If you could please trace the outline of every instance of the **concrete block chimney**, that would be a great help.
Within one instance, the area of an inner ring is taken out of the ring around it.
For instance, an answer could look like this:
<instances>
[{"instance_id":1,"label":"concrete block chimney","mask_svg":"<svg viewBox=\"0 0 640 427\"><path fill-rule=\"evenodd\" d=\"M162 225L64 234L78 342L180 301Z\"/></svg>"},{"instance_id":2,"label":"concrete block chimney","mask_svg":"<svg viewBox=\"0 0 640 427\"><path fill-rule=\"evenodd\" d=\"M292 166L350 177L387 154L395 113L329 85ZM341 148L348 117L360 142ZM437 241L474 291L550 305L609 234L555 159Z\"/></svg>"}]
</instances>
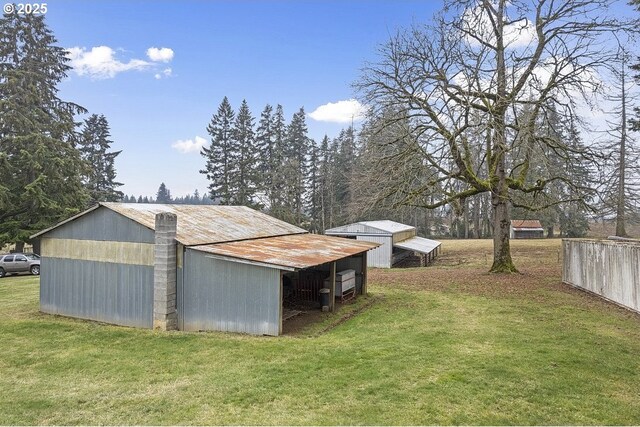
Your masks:
<instances>
[{"instance_id":1,"label":"concrete block chimney","mask_svg":"<svg viewBox=\"0 0 640 427\"><path fill-rule=\"evenodd\" d=\"M155 236L154 259L154 296L153 325L154 329L167 330L177 330L178 325L177 321L176 282L177 267L176 246L177 215L162 211L155 216Z\"/></svg>"}]
</instances>

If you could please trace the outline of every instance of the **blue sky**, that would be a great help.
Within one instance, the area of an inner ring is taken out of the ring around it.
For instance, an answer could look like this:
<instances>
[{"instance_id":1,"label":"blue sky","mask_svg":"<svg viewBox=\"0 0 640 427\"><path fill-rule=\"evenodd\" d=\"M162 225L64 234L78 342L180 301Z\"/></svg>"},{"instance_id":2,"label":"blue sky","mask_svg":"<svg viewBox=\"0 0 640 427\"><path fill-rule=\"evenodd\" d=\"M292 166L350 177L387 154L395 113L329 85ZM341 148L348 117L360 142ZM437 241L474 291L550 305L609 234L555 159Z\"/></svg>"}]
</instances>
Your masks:
<instances>
[{"instance_id":1,"label":"blue sky","mask_svg":"<svg viewBox=\"0 0 640 427\"><path fill-rule=\"evenodd\" d=\"M55 1L48 3L47 21L62 47L72 49L75 69L60 86L61 98L81 104L92 113L105 114L110 124L115 149L123 151L116 163L119 180L125 184L121 189L127 194L154 195L160 183L164 181L175 196L206 189L206 179L198 172L205 160L195 151L184 153L172 146L182 140L181 148L208 138L205 128L223 97L228 96L235 109L245 98L257 118L266 103L283 105L287 119L303 105L309 114L322 105L353 99L351 84L358 76L364 61L375 59L375 48L399 28L427 20L441 5L441 1L378 1ZM324 121L307 118L310 136L318 140L326 133L332 138L347 124L334 122L346 113L339 105L325 107Z\"/></svg>"}]
</instances>

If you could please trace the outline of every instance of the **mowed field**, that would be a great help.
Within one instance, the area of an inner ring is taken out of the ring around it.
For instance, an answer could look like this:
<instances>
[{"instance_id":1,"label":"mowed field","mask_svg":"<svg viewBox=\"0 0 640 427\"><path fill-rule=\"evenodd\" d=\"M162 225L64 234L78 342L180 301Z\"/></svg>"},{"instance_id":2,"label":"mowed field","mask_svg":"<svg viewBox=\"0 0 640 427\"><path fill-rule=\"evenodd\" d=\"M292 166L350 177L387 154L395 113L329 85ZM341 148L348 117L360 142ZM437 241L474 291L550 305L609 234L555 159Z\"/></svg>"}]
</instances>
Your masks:
<instances>
[{"instance_id":1,"label":"mowed field","mask_svg":"<svg viewBox=\"0 0 640 427\"><path fill-rule=\"evenodd\" d=\"M524 424L640 424L640 316L560 283L559 240L512 241L514 259L522 274L499 276L487 274L491 261L490 240L446 241L440 259L431 267L416 269L370 270L370 295L285 337L256 337L218 333L166 333L118 327L38 313L38 279L30 276L0 279L0 424Z\"/></svg>"}]
</instances>

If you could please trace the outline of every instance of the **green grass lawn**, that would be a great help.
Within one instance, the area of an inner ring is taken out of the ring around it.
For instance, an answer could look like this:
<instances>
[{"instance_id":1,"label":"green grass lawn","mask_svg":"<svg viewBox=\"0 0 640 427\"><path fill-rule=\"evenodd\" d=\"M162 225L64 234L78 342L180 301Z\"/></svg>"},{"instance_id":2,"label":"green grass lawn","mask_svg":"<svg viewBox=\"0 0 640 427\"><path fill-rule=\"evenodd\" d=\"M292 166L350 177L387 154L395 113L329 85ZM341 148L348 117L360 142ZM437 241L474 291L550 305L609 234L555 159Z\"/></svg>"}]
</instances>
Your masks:
<instances>
[{"instance_id":1,"label":"green grass lawn","mask_svg":"<svg viewBox=\"0 0 640 427\"><path fill-rule=\"evenodd\" d=\"M461 242L445 241L443 255L435 266L421 269L370 270L371 307L329 329L340 313L293 335L273 338L216 333L165 333L118 327L38 313L38 279L30 276L0 279L0 424L640 424L640 317L560 283L559 241L514 242L515 261L522 273L505 277L486 274L485 253L491 249L488 241Z\"/></svg>"}]
</instances>

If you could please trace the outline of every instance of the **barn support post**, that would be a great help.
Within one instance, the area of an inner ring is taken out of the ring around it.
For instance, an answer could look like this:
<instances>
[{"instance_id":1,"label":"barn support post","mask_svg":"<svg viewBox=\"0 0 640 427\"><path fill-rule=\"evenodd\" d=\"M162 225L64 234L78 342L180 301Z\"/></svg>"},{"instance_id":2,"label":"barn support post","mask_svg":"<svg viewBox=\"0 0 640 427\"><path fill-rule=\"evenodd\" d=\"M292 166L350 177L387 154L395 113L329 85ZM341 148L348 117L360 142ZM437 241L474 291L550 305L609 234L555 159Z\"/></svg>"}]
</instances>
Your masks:
<instances>
[{"instance_id":1,"label":"barn support post","mask_svg":"<svg viewBox=\"0 0 640 427\"><path fill-rule=\"evenodd\" d=\"M367 273L367 252L364 252L362 256L362 276L363 274L362 292L363 296L368 294L367 287L367 280L368 282Z\"/></svg>"},{"instance_id":2,"label":"barn support post","mask_svg":"<svg viewBox=\"0 0 640 427\"><path fill-rule=\"evenodd\" d=\"M333 312L335 308L335 298L336 276L336 262L334 261L335 262L331 262L330 273L330 301L329 312Z\"/></svg>"},{"instance_id":3,"label":"barn support post","mask_svg":"<svg viewBox=\"0 0 640 427\"><path fill-rule=\"evenodd\" d=\"M171 213L161 212L155 216L154 274L154 286L153 328L163 330L176 330L178 325L177 319L176 302L177 291L176 286L177 263L176 244L177 216Z\"/></svg>"}]
</instances>

